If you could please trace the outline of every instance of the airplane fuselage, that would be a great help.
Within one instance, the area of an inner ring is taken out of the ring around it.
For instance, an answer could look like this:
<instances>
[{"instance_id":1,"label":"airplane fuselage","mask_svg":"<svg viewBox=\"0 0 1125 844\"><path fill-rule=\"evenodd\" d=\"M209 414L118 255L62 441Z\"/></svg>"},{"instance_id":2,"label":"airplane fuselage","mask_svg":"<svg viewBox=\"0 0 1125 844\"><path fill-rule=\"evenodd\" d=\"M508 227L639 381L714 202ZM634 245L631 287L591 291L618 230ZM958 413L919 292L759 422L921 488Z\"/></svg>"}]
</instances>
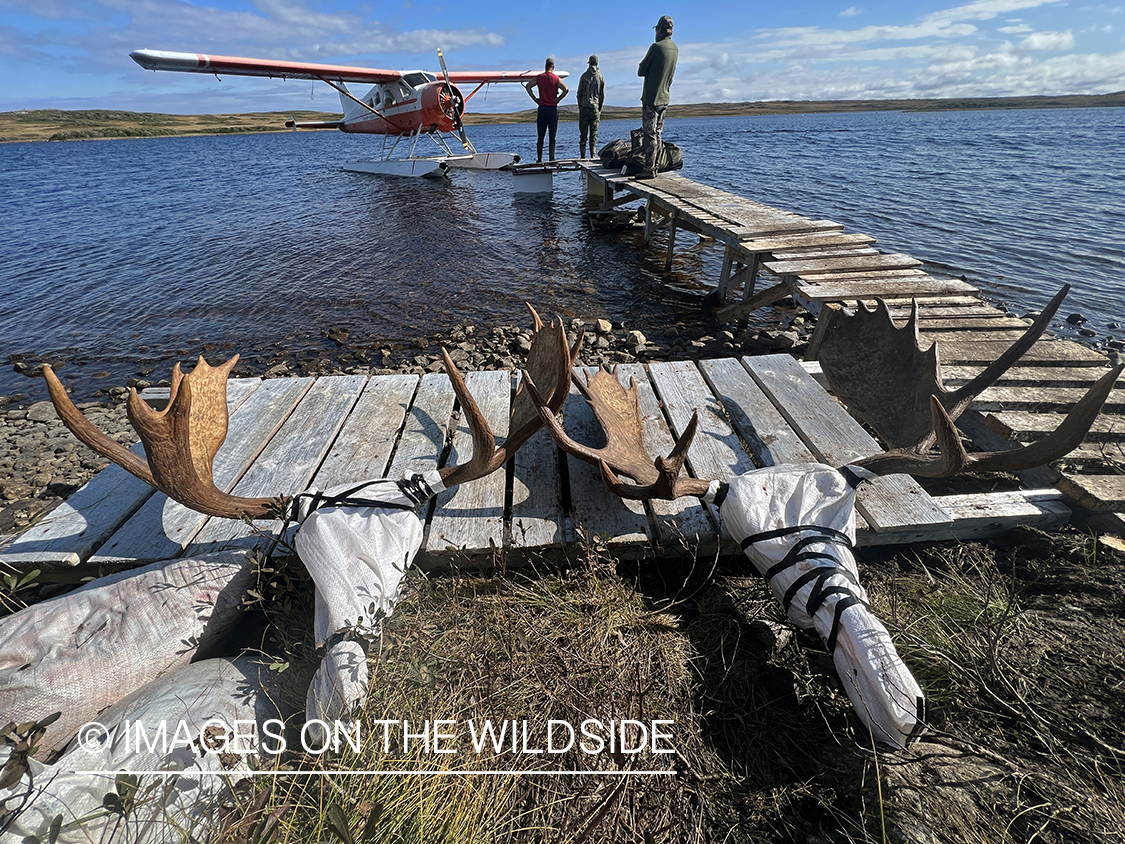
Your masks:
<instances>
[{"instance_id":1,"label":"airplane fuselage","mask_svg":"<svg viewBox=\"0 0 1125 844\"><path fill-rule=\"evenodd\" d=\"M341 91L341 102L344 107L345 116L339 128L344 132L355 133L398 135L433 132L452 132L456 127L456 118L460 117L464 107L464 98L456 86L437 79L431 74L419 71L405 73L402 80L375 85L358 102Z\"/></svg>"}]
</instances>

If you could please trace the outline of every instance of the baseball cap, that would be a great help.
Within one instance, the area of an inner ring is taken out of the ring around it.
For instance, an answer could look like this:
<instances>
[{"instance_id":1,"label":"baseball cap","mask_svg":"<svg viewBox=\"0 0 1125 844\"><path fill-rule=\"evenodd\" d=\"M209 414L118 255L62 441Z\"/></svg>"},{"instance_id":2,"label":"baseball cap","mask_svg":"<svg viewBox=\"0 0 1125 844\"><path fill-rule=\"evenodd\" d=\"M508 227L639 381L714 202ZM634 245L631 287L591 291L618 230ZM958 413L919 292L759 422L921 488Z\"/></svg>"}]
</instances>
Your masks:
<instances>
[{"instance_id":1,"label":"baseball cap","mask_svg":"<svg viewBox=\"0 0 1125 844\"><path fill-rule=\"evenodd\" d=\"M670 30L673 29L673 21L671 17L666 14L659 19L657 25L653 28L658 29L666 29Z\"/></svg>"}]
</instances>

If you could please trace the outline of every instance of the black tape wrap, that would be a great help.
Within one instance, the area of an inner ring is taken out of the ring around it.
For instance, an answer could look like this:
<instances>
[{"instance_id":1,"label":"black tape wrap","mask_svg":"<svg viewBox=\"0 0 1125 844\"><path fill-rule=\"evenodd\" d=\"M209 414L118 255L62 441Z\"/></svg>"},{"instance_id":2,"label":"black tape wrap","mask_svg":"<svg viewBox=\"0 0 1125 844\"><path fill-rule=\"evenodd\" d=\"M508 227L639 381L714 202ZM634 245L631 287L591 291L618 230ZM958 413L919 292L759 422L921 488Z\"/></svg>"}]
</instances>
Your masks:
<instances>
[{"instance_id":1,"label":"black tape wrap","mask_svg":"<svg viewBox=\"0 0 1125 844\"><path fill-rule=\"evenodd\" d=\"M857 604L868 606L848 585L827 585L830 578L838 574L845 578L858 588L859 584L851 572L843 568L839 557L831 552L804 550L814 544L838 545L854 552L854 545L846 534L837 530L813 525L799 525L754 534L742 540L741 546L744 551L755 543L799 533L810 533L792 547L783 559L764 572L764 577L768 582L785 570L803 561L813 560L820 561L816 567L801 574L789 587L780 600L787 613L799 590L810 583L814 584L804 610L812 618L828 597L834 594L842 595L835 603L831 631L826 643L828 650L834 653L843 611Z\"/></svg>"},{"instance_id":2,"label":"black tape wrap","mask_svg":"<svg viewBox=\"0 0 1125 844\"><path fill-rule=\"evenodd\" d=\"M344 507L363 508L378 507L403 510L414 510L434 496L434 492L422 474L416 473L410 477L393 482L397 488L400 495L410 503L385 500L379 496L361 496L362 492L370 487L388 483L383 479L366 481L334 495L328 495L321 491L303 492L294 496L290 502L286 517L286 527L293 522L300 523L315 511L327 507Z\"/></svg>"}]
</instances>

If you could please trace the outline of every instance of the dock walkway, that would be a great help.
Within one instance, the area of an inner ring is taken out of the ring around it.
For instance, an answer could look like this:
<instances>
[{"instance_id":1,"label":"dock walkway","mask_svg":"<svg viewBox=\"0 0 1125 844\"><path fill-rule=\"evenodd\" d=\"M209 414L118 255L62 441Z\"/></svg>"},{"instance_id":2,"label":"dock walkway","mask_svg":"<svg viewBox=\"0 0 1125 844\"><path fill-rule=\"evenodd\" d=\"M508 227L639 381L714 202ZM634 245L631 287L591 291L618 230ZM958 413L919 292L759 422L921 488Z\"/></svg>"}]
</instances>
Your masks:
<instances>
[{"instance_id":1,"label":"dock walkway","mask_svg":"<svg viewBox=\"0 0 1125 844\"><path fill-rule=\"evenodd\" d=\"M922 341L938 341L944 381L948 387L960 385L998 357L1026 328L1025 322L983 302L979 289L960 279L934 277L924 270L922 261L906 254L879 252L874 236L846 232L844 225L828 220L816 220L758 203L670 172L655 179L643 181L597 165L584 165L589 193L600 196L605 211L636 201L644 201L645 243L652 242L658 230L666 229L665 264L670 269L678 230L693 231L724 246L723 268L710 299L720 322L733 321L788 296L818 319L805 360L814 361L823 338L838 315L881 297L888 303L893 317L907 319L913 299L918 301ZM959 421L960 428L983 450L1001 450L1015 443L1031 441L1054 429L1071 406L1103 373L1109 362L1105 355L1074 342L1045 335L998 384L983 393ZM1023 477L1035 486L1057 485L1083 507L1096 512L1125 512L1125 382L1119 382L1084 444L1053 469L1032 470Z\"/></svg>"},{"instance_id":2,"label":"dock walkway","mask_svg":"<svg viewBox=\"0 0 1125 844\"><path fill-rule=\"evenodd\" d=\"M288 494L380 477L396 478L454 462L472 445L446 374L232 380L229 384L230 432L215 460L216 485L243 497ZM722 529L715 511L694 499L646 502L623 501L606 490L595 467L562 455L545 432L538 433L501 472L442 493L427 512L421 565L446 566L457 561L492 560L495 551L514 564L533 558L555 558L585 541L599 541L622 557L739 550ZM647 439L666 454L696 409L701 423L688 457L688 470L697 477L725 479L758 466L815 461L837 466L878 451L877 445L802 365L787 354L746 358L622 365L618 377L637 380ZM206 517L171 501L116 466L110 466L0 553L0 559L20 569L40 568L45 579L73 579L97 569L127 568L141 562L264 543L244 522ZM1071 513L1057 489L972 495L930 496L910 477L898 475L861 485L858 495L860 545L986 536L1025 523L1048 529L1066 523ZM504 432L517 375L506 371L467 372L466 381L497 434ZM575 389L563 412L566 427L576 439L596 444L593 414ZM279 530L277 523L260 525L267 533Z\"/></svg>"}]
</instances>

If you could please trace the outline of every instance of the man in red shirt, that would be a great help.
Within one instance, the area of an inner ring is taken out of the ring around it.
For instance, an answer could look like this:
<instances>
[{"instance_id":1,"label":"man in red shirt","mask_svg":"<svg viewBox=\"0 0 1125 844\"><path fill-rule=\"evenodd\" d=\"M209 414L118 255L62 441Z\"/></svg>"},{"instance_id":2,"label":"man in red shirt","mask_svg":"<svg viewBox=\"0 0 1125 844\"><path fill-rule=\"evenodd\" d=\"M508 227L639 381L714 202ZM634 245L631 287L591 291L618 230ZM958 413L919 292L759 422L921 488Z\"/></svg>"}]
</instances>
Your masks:
<instances>
[{"instance_id":1,"label":"man in red shirt","mask_svg":"<svg viewBox=\"0 0 1125 844\"><path fill-rule=\"evenodd\" d=\"M548 57L545 62L545 71L525 86L529 94L538 106L537 119L537 162L542 162L544 136L549 129L549 160L555 160L556 137L558 122L558 104L570 90L554 72L555 63L553 58ZM533 88L538 88L538 96L533 92Z\"/></svg>"}]
</instances>

